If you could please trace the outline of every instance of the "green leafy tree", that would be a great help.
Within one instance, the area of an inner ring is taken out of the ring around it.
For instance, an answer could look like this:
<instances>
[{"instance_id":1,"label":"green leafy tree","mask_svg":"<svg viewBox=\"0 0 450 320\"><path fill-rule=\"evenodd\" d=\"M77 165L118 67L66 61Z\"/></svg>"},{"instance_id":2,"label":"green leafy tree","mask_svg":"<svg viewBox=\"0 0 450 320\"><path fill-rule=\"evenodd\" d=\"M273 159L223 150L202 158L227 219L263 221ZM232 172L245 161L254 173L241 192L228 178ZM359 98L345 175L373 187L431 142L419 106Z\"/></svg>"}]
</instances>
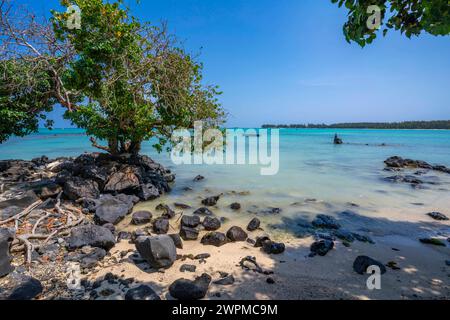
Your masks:
<instances>
[{"instance_id":1,"label":"green leafy tree","mask_svg":"<svg viewBox=\"0 0 450 320\"><path fill-rule=\"evenodd\" d=\"M377 31L382 29L382 33L384 37L391 29L397 30L404 34L409 38L413 36L418 36L423 32L436 36L444 36L450 34L450 6L448 0L330 0L334 3L338 3L339 7L344 6L348 11L348 19L343 28L344 34L348 42L354 41L363 47L367 44L373 43L377 36ZM380 10L380 23L376 28L372 28L371 25L376 25L376 12L369 7L376 5Z\"/></svg>"},{"instance_id":2,"label":"green leafy tree","mask_svg":"<svg viewBox=\"0 0 450 320\"><path fill-rule=\"evenodd\" d=\"M34 55L45 61L43 64L51 77L52 92L56 101L67 108L65 117L81 128L85 128L94 146L114 154L121 153L139 153L143 141L155 137L159 142L154 145L157 150L162 150L173 130L180 127L190 128L196 120L203 120L207 126L218 126L225 120L225 114L217 98L220 93L216 86L205 86L202 82L202 65L178 45L176 39L168 33L166 25L156 26L139 22L123 4L121 0L110 2L99 0L62 0L61 4L67 8L71 5L77 5L81 11L81 28L72 28L67 22L71 17L71 13L53 11L51 20L52 42L49 49ZM64 50L55 51L56 46L63 46ZM25 46L31 54L35 51Z\"/></svg>"},{"instance_id":3,"label":"green leafy tree","mask_svg":"<svg viewBox=\"0 0 450 320\"><path fill-rule=\"evenodd\" d=\"M0 143L6 141L11 135L24 136L38 130L39 120L46 120L46 112L52 111L52 107L56 102L48 93L51 87L51 78L44 69L29 64L24 62L18 63L12 60L0 61L0 72L1 76L0 87ZM52 122L47 119L46 126L51 128Z\"/></svg>"}]
</instances>

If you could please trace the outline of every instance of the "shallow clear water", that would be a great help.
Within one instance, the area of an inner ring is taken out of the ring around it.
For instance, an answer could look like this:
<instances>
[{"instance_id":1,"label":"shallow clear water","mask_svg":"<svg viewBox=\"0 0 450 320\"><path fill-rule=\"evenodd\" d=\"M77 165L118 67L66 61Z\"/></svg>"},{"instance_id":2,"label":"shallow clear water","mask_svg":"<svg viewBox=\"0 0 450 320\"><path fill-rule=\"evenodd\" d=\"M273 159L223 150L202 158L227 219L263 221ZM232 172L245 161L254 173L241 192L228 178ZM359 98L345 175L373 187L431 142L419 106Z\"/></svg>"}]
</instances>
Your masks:
<instances>
[{"instance_id":1,"label":"shallow clear water","mask_svg":"<svg viewBox=\"0 0 450 320\"><path fill-rule=\"evenodd\" d=\"M280 133L280 172L274 176L260 176L260 166L238 165L187 165L175 166L171 161L168 154L158 154L152 150L151 142L144 143L143 152L173 170L177 176L173 191L160 200L171 204L176 201L189 203L194 207L199 207L201 199L209 195L225 193L217 209L221 215L236 217L226 206L236 201L243 205L242 217L247 217L247 211L271 207L279 207L283 209L281 215L266 218L266 223L273 223L287 217L302 215L308 217L320 212L331 213L348 209L357 210L359 214L402 220L410 219L414 215L434 210L446 211L450 206L450 175L433 172L427 174L422 178L431 179L439 183L419 191L406 184L394 184L383 181L383 177L394 174L383 171L385 159L394 155L427 161L434 164L450 165L450 131L440 130L388 130L282 129ZM93 151L88 138L79 130L73 129L51 131L43 130L38 134L22 138L14 138L0 146L0 159L30 159L44 154L51 158L62 156L75 156L86 151ZM332 144L333 137L336 132L341 136L346 144L338 146ZM200 173L207 178L201 182L193 182L193 178ZM152 208L161 201L156 201L138 206ZM230 191L250 191L246 196L233 194ZM305 202L306 199L316 199L316 202ZM185 191L185 187L192 187L193 191ZM348 203L356 203L359 207L352 206Z\"/></svg>"}]
</instances>

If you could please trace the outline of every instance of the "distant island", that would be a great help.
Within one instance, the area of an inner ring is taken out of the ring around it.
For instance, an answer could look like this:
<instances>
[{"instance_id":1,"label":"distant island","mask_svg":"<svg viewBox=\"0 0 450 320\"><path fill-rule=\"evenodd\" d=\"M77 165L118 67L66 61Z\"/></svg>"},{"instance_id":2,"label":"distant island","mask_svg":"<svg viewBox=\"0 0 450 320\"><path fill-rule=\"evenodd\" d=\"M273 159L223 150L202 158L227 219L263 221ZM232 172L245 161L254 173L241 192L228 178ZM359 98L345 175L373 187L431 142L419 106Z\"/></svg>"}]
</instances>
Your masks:
<instances>
[{"instance_id":1,"label":"distant island","mask_svg":"<svg viewBox=\"0 0 450 320\"><path fill-rule=\"evenodd\" d=\"M394 122L371 122L349 123L321 124L294 124L286 125L280 124L276 125L270 124L265 124L261 127L265 129L270 128L330 128L353 129L450 129L450 120L438 120L436 121L416 121Z\"/></svg>"}]
</instances>

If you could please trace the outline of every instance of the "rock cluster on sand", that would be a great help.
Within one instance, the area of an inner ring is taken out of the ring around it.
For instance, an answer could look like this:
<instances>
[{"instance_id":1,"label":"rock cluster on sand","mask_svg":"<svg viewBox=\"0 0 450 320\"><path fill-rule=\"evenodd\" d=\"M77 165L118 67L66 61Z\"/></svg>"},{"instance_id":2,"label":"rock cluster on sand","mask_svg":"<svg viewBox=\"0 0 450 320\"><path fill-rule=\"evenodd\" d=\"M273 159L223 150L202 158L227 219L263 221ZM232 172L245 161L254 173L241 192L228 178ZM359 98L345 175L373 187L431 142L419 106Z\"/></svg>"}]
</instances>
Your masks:
<instances>
[{"instance_id":1,"label":"rock cluster on sand","mask_svg":"<svg viewBox=\"0 0 450 320\"><path fill-rule=\"evenodd\" d=\"M366 274L367 270L370 266L377 266L380 268L381 274L387 273L386 272L386 268L382 263L367 256L358 256L355 260L353 264L353 269L356 273L361 274Z\"/></svg>"},{"instance_id":2,"label":"rock cluster on sand","mask_svg":"<svg viewBox=\"0 0 450 320\"><path fill-rule=\"evenodd\" d=\"M32 277L26 276L21 277L19 284L17 285L7 299L10 300L31 300L38 296L43 291L43 287L40 281Z\"/></svg>"},{"instance_id":3,"label":"rock cluster on sand","mask_svg":"<svg viewBox=\"0 0 450 320\"><path fill-rule=\"evenodd\" d=\"M146 285L141 285L139 286L128 290L125 296L125 300L133 300L144 301L157 300L161 300L161 299L152 288Z\"/></svg>"},{"instance_id":4,"label":"rock cluster on sand","mask_svg":"<svg viewBox=\"0 0 450 320\"><path fill-rule=\"evenodd\" d=\"M183 226L191 228L195 228L200 224L200 220L201 221L199 216L193 216L183 215L183 216L181 219L181 226Z\"/></svg>"},{"instance_id":5,"label":"rock cluster on sand","mask_svg":"<svg viewBox=\"0 0 450 320\"><path fill-rule=\"evenodd\" d=\"M206 231L215 231L221 228L221 223L219 219L215 217L206 216L203 221L202 224Z\"/></svg>"},{"instance_id":6,"label":"rock cluster on sand","mask_svg":"<svg viewBox=\"0 0 450 320\"><path fill-rule=\"evenodd\" d=\"M260 225L260 220L257 218L253 218L249 223L247 226L247 230L251 232L256 230L259 229Z\"/></svg>"},{"instance_id":7,"label":"rock cluster on sand","mask_svg":"<svg viewBox=\"0 0 450 320\"><path fill-rule=\"evenodd\" d=\"M171 237L166 235L155 236L139 237L136 241L135 245L137 250L143 259L144 259L153 267L158 269L161 268L168 268L172 266L175 261L177 257L176 248L174 243Z\"/></svg>"},{"instance_id":8,"label":"rock cluster on sand","mask_svg":"<svg viewBox=\"0 0 450 320\"><path fill-rule=\"evenodd\" d=\"M201 242L204 245L209 245L219 247L226 244L228 240L226 235L220 232L210 232L208 233L202 237Z\"/></svg>"},{"instance_id":9,"label":"rock cluster on sand","mask_svg":"<svg viewBox=\"0 0 450 320\"><path fill-rule=\"evenodd\" d=\"M248 237L247 233L241 228L237 226L234 226L229 229L226 234L227 238L231 240L233 242L245 241Z\"/></svg>"},{"instance_id":10,"label":"rock cluster on sand","mask_svg":"<svg viewBox=\"0 0 450 320\"><path fill-rule=\"evenodd\" d=\"M316 254L320 256L324 256L330 251L334 248L334 242L330 240L321 240L313 243L310 248L312 255L316 255Z\"/></svg>"},{"instance_id":11,"label":"rock cluster on sand","mask_svg":"<svg viewBox=\"0 0 450 320\"><path fill-rule=\"evenodd\" d=\"M179 300L198 300L204 298L208 290L212 277L205 273L198 277L193 281L185 279L179 279L170 285L169 290L171 296Z\"/></svg>"},{"instance_id":12,"label":"rock cluster on sand","mask_svg":"<svg viewBox=\"0 0 450 320\"><path fill-rule=\"evenodd\" d=\"M16 229L22 239L2 226L0 230L0 276L13 285L6 291L1 291L0 295L14 299L33 299L42 292L41 279L26 278L27 270L20 265L12 272L10 246L25 258L17 261L33 262L33 273L48 271L44 268L56 267L51 273L64 273L68 262L77 262L84 272L97 266L99 262L109 255L108 251L114 246L117 240L125 239L135 241L141 236L148 236L148 228L133 232L117 231L115 226L133 211L133 207L140 201L152 200L171 190L169 184L174 181L175 176L168 170L146 156L125 154L120 156L98 153L90 153L74 158L62 157L51 161L46 157L37 158L30 161L14 160L0 160L0 184L2 185L0 197L0 219L5 227ZM177 259L175 245L182 247L182 240L176 235L160 241L139 242L142 254L152 265L165 267ZM135 212L131 220L133 225L143 225L152 221L151 212ZM146 287L137 287L134 293L130 290L128 296L140 297L144 300L152 294ZM152 225L157 233L166 233L169 225L165 220L157 221ZM24 244L30 232L36 233L39 237L30 239L36 250L30 250ZM165 219L171 218L176 214L167 206ZM14 224L13 216L20 213L24 215ZM34 227L32 232L30 226Z\"/></svg>"},{"instance_id":13,"label":"rock cluster on sand","mask_svg":"<svg viewBox=\"0 0 450 320\"><path fill-rule=\"evenodd\" d=\"M162 235L163 234L167 234L170 225L169 224L169 220L163 217L159 217L161 218L157 218L153 223L153 232L156 234Z\"/></svg>"},{"instance_id":14,"label":"rock cluster on sand","mask_svg":"<svg viewBox=\"0 0 450 320\"><path fill-rule=\"evenodd\" d=\"M143 225L151 222L152 218L152 213L148 211L138 211L134 213L133 213L131 222L135 225Z\"/></svg>"},{"instance_id":15,"label":"rock cluster on sand","mask_svg":"<svg viewBox=\"0 0 450 320\"><path fill-rule=\"evenodd\" d=\"M104 227L91 224L82 226L76 227L71 230L71 233L67 243L68 249L73 250L87 246L98 247L103 249L108 250L115 245L115 238L109 229Z\"/></svg>"}]
</instances>

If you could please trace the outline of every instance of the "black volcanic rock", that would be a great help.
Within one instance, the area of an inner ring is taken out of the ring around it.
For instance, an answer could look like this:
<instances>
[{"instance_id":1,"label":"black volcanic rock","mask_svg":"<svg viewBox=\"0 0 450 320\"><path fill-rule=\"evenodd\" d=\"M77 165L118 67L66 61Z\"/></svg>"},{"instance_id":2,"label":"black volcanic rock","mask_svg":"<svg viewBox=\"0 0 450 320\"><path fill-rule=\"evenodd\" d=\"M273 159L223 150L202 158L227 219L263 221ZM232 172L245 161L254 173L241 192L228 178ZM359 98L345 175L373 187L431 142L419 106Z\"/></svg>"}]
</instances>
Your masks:
<instances>
[{"instance_id":1,"label":"black volcanic rock","mask_svg":"<svg viewBox=\"0 0 450 320\"><path fill-rule=\"evenodd\" d=\"M226 235L222 233L218 232L210 232L203 236L202 240L201 238L201 243L204 245L210 245L214 246L219 247L227 243L228 241Z\"/></svg>"},{"instance_id":2,"label":"black volcanic rock","mask_svg":"<svg viewBox=\"0 0 450 320\"><path fill-rule=\"evenodd\" d=\"M71 230L71 233L67 243L68 243L68 248L72 250L86 246L98 247L107 250L111 249L115 244L115 238L109 229L99 226L91 224L82 226L76 227Z\"/></svg>"},{"instance_id":3,"label":"black volcanic rock","mask_svg":"<svg viewBox=\"0 0 450 320\"><path fill-rule=\"evenodd\" d=\"M353 264L353 269L356 273L361 274L361 275L366 274L367 270L370 266L377 266L380 268L381 274L387 273L386 272L386 268L382 263L367 256L358 256L355 260Z\"/></svg>"},{"instance_id":4,"label":"black volcanic rock","mask_svg":"<svg viewBox=\"0 0 450 320\"><path fill-rule=\"evenodd\" d=\"M198 300L204 298L208 290L211 279L209 275L204 273L202 276L198 277L193 281L185 279L179 279L170 285L169 290L170 295L175 298L179 300Z\"/></svg>"},{"instance_id":5,"label":"black volcanic rock","mask_svg":"<svg viewBox=\"0 0 450 320\"><path fill-rule=\"evenodd\" d=\"M214 217L206 216L208 217L205 217L202 223L203 227L208 231L215 231L221 228L221 224L220 220Z\"/></svg>"}]
</instances>

